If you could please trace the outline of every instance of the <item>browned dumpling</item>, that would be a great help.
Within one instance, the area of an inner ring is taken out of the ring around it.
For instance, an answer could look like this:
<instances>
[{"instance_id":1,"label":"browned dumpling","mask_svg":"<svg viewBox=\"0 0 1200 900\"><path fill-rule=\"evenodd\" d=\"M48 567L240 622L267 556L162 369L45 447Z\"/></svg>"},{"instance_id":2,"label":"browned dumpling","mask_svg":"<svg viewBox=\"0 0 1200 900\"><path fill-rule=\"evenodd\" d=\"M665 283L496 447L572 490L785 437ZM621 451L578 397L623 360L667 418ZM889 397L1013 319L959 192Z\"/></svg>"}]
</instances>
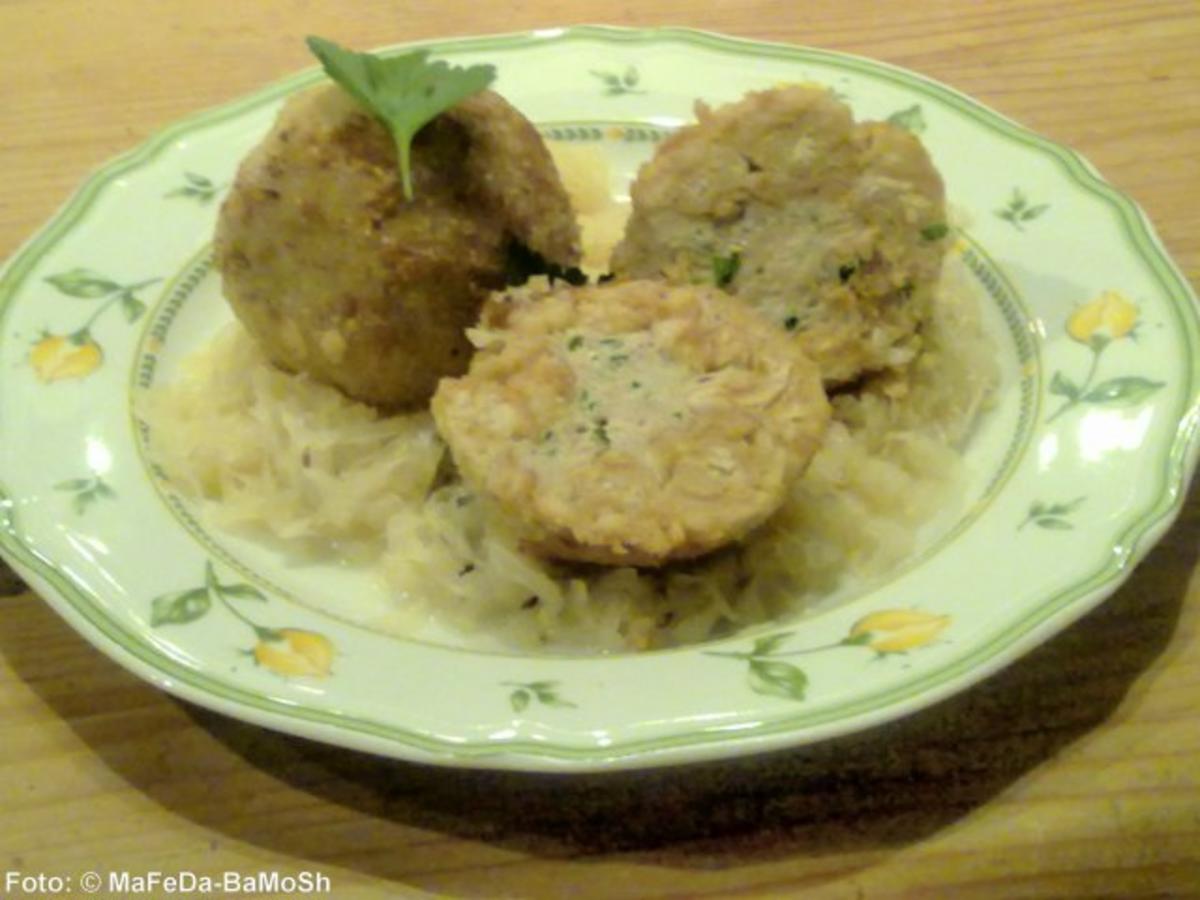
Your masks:
<instances>
[{"instance_id":1,"label":"browned dumpling","mask_svg":"<svg viewBox=\"0 0 1200 900\"><path fill-rule=\"evenodd\" d=\"M443 380L431 403L434 416L464 480L496 503L520 528L526 548L547 557L607 564L649 566L699 556L742 537L774 512L817 448L830 414L817 369L782 331L741 302L710 286L672 286L660 281L630 281L595 287L524 288L497 295L485 306L479 329L471 333L479 349L466 376Z\"/></svg>"},{"instance_id":2,"label":"browned dumpling","mask_svg":"<svg viewBox=\"0 0 1200 900\"><path fill-rule=\"evenodd\" d=\"M220 215L215 241L216 261L231 308L276 364L340 388L351 397L386 408L427 402L441 376L464 372L472 351L463 330L475 321L489 291L503 287L511 251L519 245L562 267L579 260L579 230L552 160L534 127L499 95L486 91L468 98L421 129L413 145L414 200L405 201L400 189L394 144L386 129L339 87L327 85L299 94L285 105L268 137L246 157Z\"/></svg>"},{"instance_id":3,"label":"browned dumpling","mask_svg":"<svg viewBox=\"0 0 1200 900\"><path fill-rule=\"evenodd\" d=\"M827 384L845 383L871 372L904 366L919 349L919 326L926 319L945 250L947 230L942 181L921 143L906 130L884 123L855 123L849 109L822 87L794 86L755 93L716 110L697 105L698 122L670 136L640 171L631 192L633 210L624 239L615 250L611 267L620 278L666 277L683 282L716 281L791 334L820 367Z\"/></svg>"}]
</instances>

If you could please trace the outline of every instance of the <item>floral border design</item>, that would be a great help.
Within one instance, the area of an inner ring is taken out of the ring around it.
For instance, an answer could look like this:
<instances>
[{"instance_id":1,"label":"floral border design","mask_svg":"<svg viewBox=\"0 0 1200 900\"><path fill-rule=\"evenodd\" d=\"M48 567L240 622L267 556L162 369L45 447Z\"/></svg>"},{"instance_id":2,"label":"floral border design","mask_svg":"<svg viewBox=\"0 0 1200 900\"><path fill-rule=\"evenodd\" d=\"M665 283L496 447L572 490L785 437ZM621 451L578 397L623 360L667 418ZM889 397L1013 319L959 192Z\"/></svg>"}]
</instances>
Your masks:
<instances>
[{"instance_id":1,"label":"floral border design","mask_svg":"<svg viewBox=\"0 0 1200 900\"><path fill-rule=\"evenodd\" d=\"M125 653L172 677L181 690L215 693L223 688L229 701L287 728L295 711L252 688L225 684L219 679L186 669L154 652L141 631L135 632L106 618L93 597L51 569L43 567L17 531L11 509L0 507L0 521L10 530L2 536L5 552L40 574L54 589L54 603L89 622L89 639L106 638ZM519 737L501 748L495 741L465 741L450 748L455 759L478 760L484 765L495 752L537 766L547 759L589 766L609 765L614 758L631 762L644 752L685 753L690 759L720 754L725 736L698 732L684 735L629 737L621 735L601 753L593 746L577 747L539 735ZM308 720L332 731L357 734L381 752L416 758L447 755L447 743L397 722L378 723L365 720L352 710L312 710ZM1137 251L1166 297L1164 319L1184 332L1183 342L1190 353L1198 346L1195 320L1186 301L1193 294L1150 235ZM1147 234L1131 202L1090 173L1073 154L1043 139L1035 139L1036 148L1044 154L1055 154L1064 165L1072 187L1098 197L1117 215L1124 240L1141 240ZM1152 497L1153 505L1140 517L1129 521L1125 536L1141 537L1176 508L1170 490L1195 454L1194 432L1177 431L1169 447L1167 487ZM19 292L48 246L53 246L68 230L59 219L30 248L14 260L0 305L19 302ZM1013 633L1027 634L1054 610L1062 609L1080 600L1074 582L1017 621ZM770 737L772 746L790 742L791 731L815 721L808 712L794 712L784 720L760 723L751 733ZM1120 581L1131 553L1125 550L1089 573L1103 587ZM570 35L601 38L613 44L644 39L644 32L625 33L599 29L570 29ZM295 79L220 112L228 118L230 108L240 112L295 87L302 80ZM71 208L77 212L95 199L98 191L117 170L109 168L90 183ZM714 38L666 30L663 37L692 45L724 47ZM891 703L912 701L917 695L909 692L871 698L870 710L885 710ZM1186 373L1179 375L1181 401L1170 409L1190 410L1194 385ZM1019 132L1016 126L985 117L986 127L1010 139ZM520 48L532 38L522 36L499 40L487 46ZM147 148L158 152L183 131L177 127ZM969 101L948 94L941 98L956 108L969 108ZM991 647L987 653L971 650L971 660L991 658ZM139 151L132 161L141 165L149 152ZM207 113L195 122L211 122L215 117ZM930 87L923 95L934 96L938 89ZM858 69L871 72L864 62ZM1138 545L1131 539L1124 548Z\"/></svg>"},{"instance_id":2,"label":"floral border design","mask_svg":"<svg viewBox=\"0 0 1200 900\"><path fill-rule=\"evenodd\" d=\"M887 117L886 121L892 124L916 134L923 134L928 126L923 107L921 103L915 103L910 106L896 111Z\"/></svg>"},{"instance_id":3,"label":"floral border design","mask_svg":"<svg viewBox=\"0 0 1200 900\"><path fill-rule=\"evenodd\" d=\"M179 198L193 199L202 205L206 205L212 202L224 187L224 185L219 185L210 178L202 174L189 171L184 171L183 176L183 185L163 194L164 199Z\"/></svg>"},{"instance_id":4,"label":"floral border design","mask_svg":"<svg viewBox=\"0 0 1200 900\"><path fill-rule=\"evenodd\" d=\"M1046 203L1031 204L1021 188L1014 188L1006 206L1000 209L994 210L995 215L1011 224L1019 231L1024 231L1024 223L1030 222L1039 218L1050 209L1050 205Z\"/></svg>"},{"instance_id":5,"label":"floral border design","mask_svg":"<svg viewBox=\"0 0 1200 900\"><path fill-rule=\"evenodd\" d=\"M72 495L72 507L77 515L81 515L96 502L102 499L115 499L118 495L103 479L99 474L94 474L89 477L74 478L58 482L54 486L55 490L66 492Z\"/></svg>"},{"instance_id":6,"label":"floral border design","mask_svg":"<svg viewBox=\"0 0 1200 900\"><path fill-rule=\"evenodd\" d=\"M1085 503L1087 497L1081 496L1070 501L1053 503L1046 503L1042 501L1036 501L1032 503L1025 517L1017 527L1018 532L1031 524L1043 529L1064 531L1073 529L1074 525L1068 517L1075 513L1081 505Z\"/></svg>"},{"instance_id":7,"label":"floral border design","mask_svg":"<svg viewBox=\"0 0 1200 900\"><path fill-rule=\"evenodd\" d=\"M1067 333L1072 339L1088 348L1091 353L1090 362L1082 381L1077 382L1059 370L1054 371L1049 387L1050 394L1064 398L1064 402L1044 421L1049 424L1081 404L1121 407L1139 406L1166 383L1135 375L1118 376L1096 383L1102 355L1113 342L1126 338L1136 341L1139 312L1138 307L1118 292L1109 290L1076 309L1069 317L1065 326Z\"/></svg>"},{"instance_id":8,"label":"floral border design","mask_svg":"<svg viewBox=\"0 0 1200 900\"><path fill-rule=\"evenodd\" d=\"M871 613L857 620L851 627L846 637L834 643L793 650L781 650L782 646L795 635L794 631L780 632L757 639L748 651L705 651L705 655L746 661L748 667L747 678L750 689L757 694L798 701L805 701L810 679L804 670L781 658L809 655L847 647L865 647L875 651L878 658L905 653L931 644L951 624L952 616L913 609L889 609Z\"/></svg>"},{"instance_id":9,"label":"floral border design","mask_svg":"<svg viewBox=\"0 0 1200 900\"><path fill-rule=\"evenodd\" d=\"M255 586L244 583L221 583L218 579L212 561L206 561L203 586L161 594L151 600L150 623L152 628L170 625L188 625L203 618L215 607L222 607L236 619L253 631L257 641L253 647L242 652L253 658L256 664L284 677L326 677L330 675L336 651L334 644L322 633L300 628L265 626L247 616L234 601L243 602L268 603L268 597Z\"/></svg>"},{"instance_id":10,"label":"floral border design","mask_svg":"<svg viewBox=\"0 0 1200 900\"><path fill-rule=\"evenodd\" d=\"M105 360L101 344L93 337L93 329L99 319L115 306L124 313L126 324L133 324L145 313L147 306L136 294L143 289L162 280L158 277L124 285L88 268L78 267L43 279L64 296L87 301L101 301L96 309L76 329L63 333L44 330L30 351L29 362L37 378L45 383L86 377L96 371Z\"/></svg>"},{"instance_id":11,"label":"floral border design","mask_svg":"<svg viewBox=\"0 0 1200 900\"><path fill-rule=\"evenodd\" d=\"M637 65L629 64L620 72L608 70L591 69L587 73L600 81L604 87L604 95L613 97L631 94L645 93L645 89L639 86L641 78Z\"/></svg>"},{"instance_id":12,"label":"floral border design","mask_svg":"<svg viewBox=\"0 0 1200 900\"><path fill-rule=\"evenodd\" d=\"M558 708L576 708L576 704L562 698L558 693L558 686L559 682L551 680L525 682L501 682L502 686L513 688L509 696L509 701L513 711L518 713L527 709L533 701L543 706Z\"/></svg>"}]
</instances>

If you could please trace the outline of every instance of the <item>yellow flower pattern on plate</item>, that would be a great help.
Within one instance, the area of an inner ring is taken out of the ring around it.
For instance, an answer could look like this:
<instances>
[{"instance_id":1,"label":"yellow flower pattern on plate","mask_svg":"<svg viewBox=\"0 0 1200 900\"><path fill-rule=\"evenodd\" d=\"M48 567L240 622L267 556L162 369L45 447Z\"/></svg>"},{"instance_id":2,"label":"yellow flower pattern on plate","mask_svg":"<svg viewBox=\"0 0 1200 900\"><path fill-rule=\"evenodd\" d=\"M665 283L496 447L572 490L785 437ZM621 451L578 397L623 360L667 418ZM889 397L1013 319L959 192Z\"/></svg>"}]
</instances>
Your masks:
<instances>
[{"instance_id":1,"label":"yellow flower pattern on plate","mask_svg":"<svg viewBox=\"0 0 1200 900\"><path fill-rule=\"evenodd\" d=\"M750 689L756 693L798 701L805 699L809 683L805 670L782 658L814 654L839 648L864 647L875 651L879 658L906 653L935 643L952 622L952 616L911 609L882 609L859 618L850 628L847 637L834 643L799 649L786 650L782 646L794 636L794 631L780 632L757 639L749 651L708 651L705 655L742 660L748 664L747 676Z\"/></svg>"},{"instance_id":2,"label":"yellow flower pattern on plate","mask_svg":"<svg viewBox=\"0 0 1200 900\"><path fill-rule=\"evenodd\" d=\"M311 631L293 628L285 628L275 631L271 637L261 637L253 652L256 663L278 674L287 677L296 676L325 677L330 674L335 652L332 642L324 635Z\"/></svg>"},{"instance_id":3,"label":"yellow flower pattern on plate","mask_svg":"<svg viewBox=\"0 0 1200 900\"><path fill-rule=\"evenodd\" d=\"M44 383L87 377L100 368L104 360L103 348L93 337L93 329L97 321L111 308L120 308L128 325L136 322L146 310L146 304L136 295L140 290L160 280L155 278L129 284L121 284L88 268L75 268L43 279L61 294L76 300L100 301L98 305L80 326L67 333L59 333L46 330L30 351L29 362L36 376Z\"/></svg>"},{"instance_id":4,"label":"yellow flower pattern on plate","mask_svg":"<svg viewBox=\"0 0 1200 900\"><path fill-rule=\"evenodd\" d=\"M1129 407L1141 404L1165 384L1135 374L1097 381L1101 358L1107 348L1117 341L1136 339L1140 311L1138 306L1117 291L1107 290L1085 304L1076 308L1067 319L1065 330L1070 338L1088 348L1091 355L1089 366L1082 380L1077 382L1060 370L1055 371L1049 386L1049 393L1063 398L1063 403L1045 420L1049 424L1077 406L1084 404L1112 407Z\"/></svg>"},{"instance_id":5,"label":"yellow flower pattern on plate","mask_svg":"<svg viewBox=\"0 0 1200 900\"><path fill-rule=\"evenodd\" d=\"M103 360L103 354L99 345L88 336L82 337L46 334L34 346L30 353L30 363L37 377L45 383L66 379L86 377L98 368Z\"/></svg>"},{"instance_id":6,"label":"yellow flower pattern on plate","mask_svg":"<svg viewBox=\"0 0 1200 900\"><path fill-rule=\"evenodd\" d=\"M257 640L254 648L244 651L260 666L282 677L310 677L323 678L331 675L336 649L332 641L321 633L297 627L276 628L263 625L246 615L239 607L246 601L268 603L268 597L249 583L220 583L211 561L206 563L204 585L156 596L151 603L150 625L155 628L167 625L188 625L206 616L214 606L222 606L233 616L251 629Z\"/></svg>"},{"instance_id":7,"label":"yellow flower pattern on plate","mask_svg":"<svg viewBox=\"0 0 1200 900\"><path fill-rule=\"evenodd\" d=\"M1105 291L1091 301L1076 309L1068 319L1066 329L1070 337L1088 346L1122 338L1131 333L1135 327L1139 316L1138 307L1116 291Z\"/></svg>"},{"instance_id":8,"label":"yellow flower pattern on plate","mask_svg":"<svg viewBox=\"0 0 1200 900\"><path fill-rule=\"evenodd\" d=\"M851 627L847 643L852 641L871 648L881 654L903 653L926 645L934 641L950 624L951 616L934 614L914 609L886 610L870 614L860 619Z\"/></svg>"}]
</instances>

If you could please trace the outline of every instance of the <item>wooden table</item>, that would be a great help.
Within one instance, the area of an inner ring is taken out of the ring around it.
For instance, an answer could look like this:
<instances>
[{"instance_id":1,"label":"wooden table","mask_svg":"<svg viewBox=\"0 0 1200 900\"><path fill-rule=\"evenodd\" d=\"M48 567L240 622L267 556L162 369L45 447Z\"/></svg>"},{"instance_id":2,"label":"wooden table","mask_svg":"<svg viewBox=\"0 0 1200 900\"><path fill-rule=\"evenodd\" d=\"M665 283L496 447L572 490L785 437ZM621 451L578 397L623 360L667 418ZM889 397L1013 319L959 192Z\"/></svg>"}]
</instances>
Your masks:
<instances>
[{"instance_id":1,"label":"wooden table","mask_svg":"<svg viewBox=\"0 0 1200 900\"><path fill-rule=\"evenodd\" d=\"M1200 896L1200 499L1193 490L1175 527L1110 601L1071 629L981 686L905 722L810 749L687 769L566 778L447 770L388 762L275 734L191 708L145 685L94 651L29 591L0 598L0 869L30 876L105 871L322 873L336 896L641 897L722 896L889 897ZM948 83L1081 153L1146 209L1193 285L1200 279L1200 9L1192 0L1129 2L937 2L644 0L640 3L321 2L8 0L0 5L0 136L0 254L10 255L92 169L183 115L236 97L311 63L300 37L315 32L359 48L414 39L592 22L643 26L677 24L855 52L912 68Z\"/></svg>"}]
</instances>

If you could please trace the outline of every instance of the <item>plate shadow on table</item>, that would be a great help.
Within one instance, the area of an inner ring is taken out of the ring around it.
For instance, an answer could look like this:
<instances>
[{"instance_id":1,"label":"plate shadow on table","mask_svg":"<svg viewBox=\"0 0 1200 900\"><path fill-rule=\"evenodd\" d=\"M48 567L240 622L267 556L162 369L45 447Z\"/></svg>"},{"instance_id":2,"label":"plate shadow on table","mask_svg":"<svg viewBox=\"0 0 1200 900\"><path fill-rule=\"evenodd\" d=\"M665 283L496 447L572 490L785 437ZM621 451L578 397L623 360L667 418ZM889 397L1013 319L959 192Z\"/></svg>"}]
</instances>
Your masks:
<instances>
[{"instance_id":1,"label":"plate shadow on table","mask_svg":"<svg viewBox=\"0 0 1200 900\"><path fill-rule=\"evenodd\" d=\"M0 559L0 597L11 596L27 590L25 583L20 578L7 564L4 560Z\"/></svg>"},{"instance_id":2,"label":"plate shadow on table","mask_svg":"<svg viewBox=\"0 0 1200 900\"><path fill-rule=\"evenodd\" d=\"M239 756L302 789L379 818L543 856L566 858L619 854L667 865L705 867L810 855L896 850L955 823L1112 716L1136 679L1165 651L1175 631L1197 556L1199 513L1192 523L1154 550L1120 591L1074 626L980 685L905 720L813 746L752 757L665 769L566 776L438 769L389 761L281 737L195 709L191 716Z\"/></svg>"},{"instance_id":3,"label":"plate shadow on table","mask_svg":"<svg viewBox=\"0 0 1200 900\"><path fill-rule=\"evenodd\" d=\"M1136 680L1169 646L1182 610L1200 544L1200 490L1194 488L1180 520L1116 595L1061 634L975 688L899 722L813 746L741 759L654 770L575 775L550 775L446 769L381 759L264 730L159 695L96 654L86 664L106 683L138 695L129 716L150 716L164 743L152 759L136 755L87 717L86 696L51 687L36 652L0 623L0 649L23 681L66 721L101 760L137 790L173 813L213 831L293 858L351 868L379 878L413 877L413 856L432 842L463 839L545 859L581 862L617 856L628 862L692 869L723 868L800 856L863 854L863 865L959 821L1111 717ZM330 803L353 816L356 852L332 837L342 818L324 813L331 827L281 828L278 816L246 814L248 792L271 797L283 808ZM44 622L61 639L74 638L60 622ZM486 889L487 867L479 868L480 888ZM206 773L197 784L196 766Z\"/></svg>"}]
</instances>

